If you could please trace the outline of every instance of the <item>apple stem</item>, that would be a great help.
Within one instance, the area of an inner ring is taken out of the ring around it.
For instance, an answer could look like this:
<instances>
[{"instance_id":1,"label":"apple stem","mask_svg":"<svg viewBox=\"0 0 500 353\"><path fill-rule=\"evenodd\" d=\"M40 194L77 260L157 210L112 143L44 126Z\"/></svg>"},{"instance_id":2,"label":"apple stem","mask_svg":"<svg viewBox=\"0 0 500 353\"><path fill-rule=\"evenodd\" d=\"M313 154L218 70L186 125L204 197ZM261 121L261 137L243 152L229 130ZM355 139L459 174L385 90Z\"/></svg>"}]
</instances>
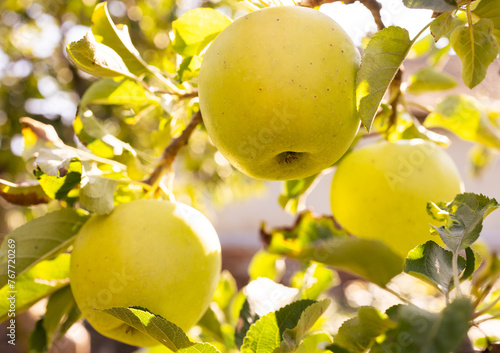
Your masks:
<instances>
[{"instance_id":1,"label":"apple stem","mask_svg":"<svg viewBox=\"0 0 500 353\"><path fill-rule=\"evenodd\" d=\"M197 111L192 117L190 122L183 131L179 137L173 139L170 143L165 149L158 164L150 176L144 182L149 185L158 185L160 179L170 168L181 148L188 144L188 140L195 129L202 121L202 116L200 111Z\"/></svg>"}]
</instances>

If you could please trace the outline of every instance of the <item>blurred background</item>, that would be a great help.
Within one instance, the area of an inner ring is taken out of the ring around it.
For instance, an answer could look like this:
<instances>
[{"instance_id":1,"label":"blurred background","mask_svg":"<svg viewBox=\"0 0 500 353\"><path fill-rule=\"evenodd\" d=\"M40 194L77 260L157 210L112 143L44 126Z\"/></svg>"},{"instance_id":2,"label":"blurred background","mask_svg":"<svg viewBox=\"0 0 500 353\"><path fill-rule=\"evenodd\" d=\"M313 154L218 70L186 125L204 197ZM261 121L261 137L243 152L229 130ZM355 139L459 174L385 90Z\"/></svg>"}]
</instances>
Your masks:
<instances>
[{"instance_id":1,"label":"blurred background","mask_svg":"<svg viewBox=\"0 0 500 353\"><path fill-rule=\"evenodd\" d=\"M0 4L0 179L17 182L33 179L32 172L21 157L23 145L19 118L26 116L54 126L66 144L75 145L73 123L79 101L85 91L96 78L79 71L68 61L64 48L70 42L80 39L89 29L93 10L98 0L2 0ZM282 183L251 181L229 167L226 160L211 147L195 145L183 154L186 162L175 167L181 170L176 180L180 186L179 201L188 203L202 210L213 222L220 236L223 249L224 267L232 272L240 286L248 282L247 266L252 256L260 247L259 228L262 221L272 226L290 225L295 217L283 211L277 200L282 190ZM108 2L109 10L116 23L125 23L129 28L133 42L146 61L168 73L175 74L175 54L169 49L171 22L189 9L201 6L215 7L234 18L246 13L240 3L229 0L206 3L200 0L125 0ZM470 162L473 144L449 135L452 143L448 151L458 166L464 180L466 190L500 199L500 162L494 152L490 153L485 168L478 172ZM339 23L360 48L365 37L377 29L370 12L359 3L347 5L336 3L322 5L321 10ZM117 117L127 113L114 106L99 106L94 112L104 123L107 129L123 140L131 142L135 148L153 156L158 154L150 144L151 125L127 124ZM497 61L492 65L486 80L472 91L467 88L460 81L461 65L457 57L452 54L438 68L456 77L459 84L447 93L466 93L474 96L482 103L492 109L500 110L500 68ZM382 0L382 19L386 25L399 25L409 30L412 37L431 20L432 11L406 9L400 0ZM38 213L36 208L26 209L10 205L0 198L0 238ZM331 178L334 171L330 170L319 178L307 198L306 205L319 214L330 214L329 193ZM79 325L67 335L67 343L54 346L56 352L90 352L90 335ZM491 247L500 250L500 217L494 215L486 219L482 237ZM93 334L92 353L129 352L133 349ZM405 77L426 66L432 58L426 53L412 52L405 68ZM38 313L34 308L24 316L25 327L20 327L20 335L28 335L37 317L43 313L43 305ZM415 97L419 104L434 106L441 96L433 93ZM21 343L14 348L6 345L2 337L0 344L0 352L26 352L27 347ZM445 38L436 44L438 49L449 46ZM165 118L158 113L147 117L155 121ZM182 169L197 176L183 178ZM197 154L196 148L209 151ZM416 111L416 115L423 118L422 112Z\"/></svg>"}]
</instances>

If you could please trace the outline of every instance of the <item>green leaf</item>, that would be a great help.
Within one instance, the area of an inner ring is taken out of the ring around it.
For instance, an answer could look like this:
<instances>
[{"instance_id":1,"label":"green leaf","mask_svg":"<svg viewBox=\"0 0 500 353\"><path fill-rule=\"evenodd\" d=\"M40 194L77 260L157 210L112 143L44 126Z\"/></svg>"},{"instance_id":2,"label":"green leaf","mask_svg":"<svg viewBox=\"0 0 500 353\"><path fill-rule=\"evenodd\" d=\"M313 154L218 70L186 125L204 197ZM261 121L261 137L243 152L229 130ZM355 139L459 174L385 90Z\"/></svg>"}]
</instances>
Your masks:
<instances>
[{"instance_id":1,"label":"green leaf","mask_svg":"<svg viewBox=\"0 0 500 353\"><path fill-rule=\"evenodd\" d=\"M106 2L97 4L92 15L92 31L98 42L114 50L121 58L126 66L134 75L139 76L149 71L148 69L148 65L141 57L139 53L132 43L127 27L123 25L119 30L113 22L109 14Z\"/></svg>"},{"instance_id":2,"label":"green leaf","mask_svg":"<svg viewBox=\"0 0 500 353\"><path fill-rule=\"evenodd\" d=\"M456 0L403 0L404 5L410 8L425 9L429 9L433 10L437 12L442 12L454 10L458 8Z\"/></svg>"},{"instance_id":3,"label":"green leaf","mask_svg":"<svg viewBox=\"0 0 500 353\"><path fill-rule=\"evenodd\" d=\"M381 343L376 343L370 351L372 353L383 353L397 351L408 353L445 353L456 352L464 340L470 327L470 323L473 313L473 307L468 299L458 299L448 305L439 313L434 313L428 312L414 306L402 305L394 306L387 311L389 318L393 321L398 323L397 327L386 332L386 339Z\"/></svg>"},{"instance_id":4,"label":"green leaf","mask_svg":"<svg viewBox=\"0 0 500 353\"><path fill-rule=\"evenodd\" d=\"M460 137L466 140L478 142L486 146L500 149L500 133L490 122L486 114L481 107L480 103L474 97L463 95L450 95L437 105L436 111L430 114L426 119L424 125L429 128L434 128L438 127L448 129Z\"/></svg>"},{"instance_id":5,"label":"green leaf","mask_svg":"<svg viewBox=\"0 0 500 353\"><path fill-rule=\"evenodd\" d=\"M68 285L69 281L69 276L70 254L61 254L54 259L42 261L16 278L14 282L10 282L0 290L0 294L1 298L9 298L12 294L15 298L16 308L16 316L24 311L41 299L61 288ZM8 318L10 302L9 300L0 300L0 323ZM17 293L8 293L14 291Z\"/></svg>"},{"instance_id":6,"label":"green leaf","mask_svg":"<svg viewBox=\"0 0 500 353\"><path fill-rule=\"evenodd\" d=\"M304 261L315 261L321 263L353 273L381 286L385 285L395 276L403 271L403 259L381 241L348 236L345 231L337 226L333 218L324 216L317 219L308 211L299 215L294 227L290 228L277 228L269 232L262 228L260 234L268 245L268 251L274 253L281 254Z\"/></svg>"},{"instance_id":7,"label":"green leaf","mask_svg":"<svg viewBox=\"0 0 500 353\"><path fill-rule=\"evenodd\" d=\"M82 175L82 162L76 157L64 160L60 164L57 169L57 173L56 175L44 173L40 158L36 161L38 168L35 172L35 175L45 193L51 198L60 200L65 198L71 190L80 184ZM50 163L54 160L48 160L47 163Z\"/></svg>"},{"instance_id":8,"label":"green leaf","mask_svg":"<svg viewBox=\"0 0 500 353\"><path fill-rule=\"evenodd\" d=\"M219 352L215 347L207 343L197 343L191 342L185 333L179 327L163 318L152 313L146 309L138 308L130 308L117 307L103 310L105 312L126 323L132 328L152 337L165 346L175 352L186 353L214 353Z\"/></svg>"},{"instance_id":9,"label":"green leaf","mask_svg":"<svg viewBox=\"0 0 500 353\"><path fill-rule=\"evenodd\" d=\"M230 272L226 270L223 270L219 279L219 281L212 299L218 305L221 310L226 310L236 295L238 290L237 286L236 281Z\"/></svg>"},{"instance_id":10,"label":"green leaf","mask_svg":"<svg viewBox=\"0 0 500 353\"><path fill-rule=\"evenodd\" d=\"M291 282L291 286L299 289L299 293L300 299L309 299L316 300L321 294L337 284L338 284L338 277L334 271L321 264L313 263L306 268L300 271L297 271L292 278Z\"/></svg>"},{"instance_id":11,"label":"green leaf","mask_svg":"<svg viewBox=\"0 0 500 353\"><path fill-rule=\"evenodd\" d=\"M482 229L484 218L499 207L498 202L483 195L479 195L472 193L464 193L456 196L452 202L446 203L428 203L428 212L437 220L445 220L445 225L439 227L433 226L445 244L454 252L465 249L473 244L478 238Z\"/></svg>"},{"instance_id":12,"label":"green leaf","mask_svg":"<svg viewBox=\"0 0 500 353\"><path fill-rule=\"evenodd\" d=\"M466 255L466 265L464 270L460 277L461 282L462 281L470 278L473 274L476 269L479 268L481 260L477 261L476 260L476 255L474 251L469 247L465 249Z\"/></svg>"},{"instance_id":13,"label":"green leaf","mask_svg":"<svg viewBox=\"0 0 500 353\"><path fill-rule=\"evenodd\" d=\"M48 351L47 339L45 330L43 326L43 318L37 321L34 329L31 333L29 337L29 353L44 353Z\"/></svg>"},{"instance_id":14,"label":"green leaf","mask_svg":"<svg viewBox=\"0 0 500 353\"><path fill-rule=\"evenodd\" d=\"M403 259L382 242L374 240L354 237L337 237L327 240L318 242L314 247L311 247L303 251L299 258L322 263L350 272L376 284L383 287L393 278L402 272L403 266Z\"/></svg>"},{"instance_id":15,"label":"green leaf","mask_svg":"<svg viewBox=\"0 0 500 353\"><path fill-rule=\"evenodd\" d=\"M445 12L437 17L431 22L430 29L431 33L434 38L436 42L451 31L455 27L455 23L454 18L452 12Z\"/></svg>"},{"instance_id":16,"label":"green leaf","mask_svg":"<svg viewBox=\"0 0 500 353\"><path fill-rule=\"evenodd\" d=\"M310 334L303 340L298 349L296 353L327 353L328 351L322 347L326 346L324 345L332 342L332 337L328 333L324 332L317 332L319 333Z\"/></svg>"},{"instance_id":17,"label":"green leaf","mask_svg":"<svg viewBox=\"0 0 500 353\"><path fill-rule=\"evenodd\" d=\"M481 18L485 18L491 20L494 26L493 30L493 34L496 39L498 44L500 45L500 0L481 0L473 12L476 15Z\"/></svg>"},{"instance_id":18,"label":"green leaf","mask_svg":"<svg viewBox=\"0 0 500 353\"><path fill-rule=\"evenodd\" d=\"M190 57L198 54L225 28L231 23L231 20L217 10L209 8L196 8L185 13L172 23L172 27L175 35L172 45L177 52L185 57Z\"/></svg>"},{"instance_id":19,"label":"green leaf","mask_svg":"<svg viewBox=\"0 0 500 353\"><path fill-rule=\"evenodd\" d=\"M213 309L209 307L204 314L200 320L198 321L197 326L199 326L203 329L209 332L214 338L223 343L224 343L224 335L221 328L221 324L218 319Z\"/></svg>"},{"instance_id":20,"label":"green leaf","mask_svg":"<svg viewBox=\"0 0 500 353\"><path fill-rule=\"evenodd\" d=\"M300 316L300 318L297 324L294 328L286 328L282 336L283 340L278 348L273 351L275 353L282 353L295 352L299 347L303 339L316 322L327 309L330 304L329 298L315 303L307 307Z\"/></svg>"},{"instance_id":21,"label":"green leaf","mask_svg":"<svg viewBox=\"0 0 500 353\"><path fill-rule=\"evenodd\" d=\"M391 26L378 32L372 37L363 53L361 66L356 78L356 91L358 115L368 132L386 91L408 53L412 43L409 37L407 30L399 27Z\"/></svg>"},{"instance_id":22,"label":"green leaf","mask_svg":"<svg viewBox=\"0 0 500 353\"><path fill-rule=\"evenodd\" d=\"M432 67L427 67L414 73L410 78L410 82L408 88L408 92L415 94L419 94L431 91L437 91L450 89L456 86L456 81L453 76L441 71L439 71Z\"/></svg>"},{"instance_id":23,"label":"green leaf","mask_svg":"<svg viewBox=\"0 0 500 353\"><path fill-rule=\"evenodd\" d=\"M12 204L23 206L28 206L35 205L43 203L47 203L51 200L45 193L42 188L38 182L30 182L18 184L9 182L5 180L0 179L0 195L3 199Z\"/></svg>"},{"instance_id":24,"label":"green leaf","mask_svg":"<svg viewBox=\"0 0 500 353\"><path fill-rule=\"evenodd\" d=\"M394 329L397 325L396 323L387 318L387 316L381 313L376 309L372 307L361 307L358 311L357 316L344 322L340 328L337 334L334 338L334 344L345 349L351 353L364 353L375 343L375 339L386 332L390 329Z\"/></svg>"},{"instance_id":25,"label":"green leaf","mask_svg":"<svg viewBox=\"0 0 500 353\"><path fill-rule=\"evenodd\" d=\"M310 300L303 300L295 302L284 307L275 312L272 312L262 317L250 327L241 347L241 353L292 352L296 350L305 333L309 330L316 320L324 313L330 302L327 298L326 300L318 302Z\"/></svg>"},{"instance_id":26,"label":"green leaf","mask_svg":"<svg viewBox=\"0 0 500 353\"><path fill-rule=\"evenodd\" d=\"M484 298L491 290L494 286L500 276L500 259L495 253L487 254L484 265L480 268L474 276L472 282L472 287L471 294L477 298Z\"/></svg>"},{"instance_id":27,"label":"green leaf","mask_svg":"<svg viewBox=\"0 0 500 353\"><path fill-rule=\"evenodd\" d=\"M88 176L88 181L81 189L79 194L80 200L85 207L90 211L97 214L108 214L114 209L114 192L118 183L117 180L96 176Z\"/></svg>"},{"instance_id":28,"label":"green leaf","mask_svg":"<svg viewBox=\"0 0 500 353\"><path fill-rule=\"evenodd\" d=\"M435 286L441 291L446 294L450 291L454 284L453 279L453 252L444 249L433 241L429 241L424 244L418 246L414 249L410 251L406 260L404 271ZM466 267L466 260L460 256L458 258L458 270L460 274Z\"/></svg>"},{"instance_id":29,"label":"green leaf","mask_svg":"<svg viewBox=\"0 0 500 353\"><path fill-rule=\"evenodd\" d=\"M239 349L243 345L243 341L249 329L261 316L257 315L251 307L248 300L245 300L240 312L237 325L235 331L235 343Z\"/></svg>"},{"instance_id":30,"label":"green leaf","mask_svg":"<svg viewBox=\"0 0 500 353\"><path fill-rule=\"evenodd\" d=\"M176 79L177 79L181 82L187 81L196 77L199 75L199 71L201 67L201 63L202 61L200 57L196 55L184 58L177 71L177 75Z\"/></svg>"},{"instance_id":31,"label":"green leaf","mask_svg":"<svg viewBox=\"0 0 500 353\"><path fill-rule=\"evenodd\" d=\"M281 278L285 271L285 262L284 264L283 256L275 254L269 253L268 251L261 249L253 256L251 261L248 267L248 273L251 281L255 280L259 277L265 277L278 282Z\"/></svg>"},{"instance_id":32,"label":"green leaf","mask_svg":"<svg viewBox=\"0 0 500 353\"><path fill-rule=\"evenodd\" d=\"M82 318L82 314L77 305L74 305L71 310L67 313L67 315L65 319L62 323L59 330L59 337L62 337L69 329L74 324L79 320Z\"/></svg>"},{"instance_id":33,"label":"green leaf","mask_svg":"<svg viewBox=\"0 0 500 353\"><path fill-rule=\"evenodd\" d=\"M477 86L485 77L489 66L497 56L499 51L499 46L493 34L493 22L486 18L482 18L471 27L462 25L456 28L450 37L450 41L453 48L462 61L462 78L465 84L470 88Z\"/></svg>"},{"instance_id":34,"label":"green leaf","mask_svg":"<svg viewBox=\"0 0 500 353\"><path fill-rule=\"evenodd\" d=\"M298 210L300 208L300 204L304 197L306 192L312 185L318 176L320 174L316 174L302 179L292 180L288 180L283 182L282 192L279 197L278 201L282 208L286 211L290 213L295 214Z\"/></svg>"},{"instance_id":35,"label":"green leaf","mask_svg":"<svg viewBox=\"0 0 500 353\"><path fill-rule=\"evenodd\" d=\"M114 105L143 105L151 103L159 103L158 99L147 93L143 87L134 81L129 79L118 81L108 78L104 78L92 83L83 95L80 101L80 108L91 104Z\"/></svg>"},{"instance_id":36,"label":"green leaf","mask_svg":"<svg viewBox=\"0 0 500 353\"><path fill-rule=\"evenodd\" d=\"M66 49L69 58L78 69L90 74L101 77L111 77L124 76L136 79L136 77L130 72L122 59L116 51L105 45L97 42L93 35L89 32L81 39L75 42L69 43Z\"/></svg>"},{"instance_id":37,"label":"green leaf","mask_svg":"<svg viewBox=\"0 0 500 353\"><path fill-rule=\"evenodd\" d=\"M43 318L43 326L46 336L47 345L50 349L53 341L57 339L56 335L57 331L64 319L73 310L76 305L76 303L73 297L70 286L65 286L52 294L48 301L45 314Z\"/></svg>"},{"instance_id":38,"label":"green leaf","mask_svg":"<svg viewBox=\"0 0 500 353\"><path fill-rule=\"evenodd\" d=\"M490 148L480 144L476 144L472 146L468 153L471 171L474 178L478 178L484 174L487 169L491 166L495 159L495 155L494 151Z\"/></svg>"},{"instance_id":39,"label":"green leaf","mask_svg":"<svg viewBox=\"0 0 500 353\"><path fill-rule=\"evenodd\" d=\"M63 209L46 214L41 217L35 219L17 228L5 237L0 247L0 288L7 284L9 278L12 280L40 262L64 250L69 247L78 231L88 218L71 209ZM8 261L15 252L15 272L8 271L8 265L13 263Z\"/></svg>"}]
</instances>

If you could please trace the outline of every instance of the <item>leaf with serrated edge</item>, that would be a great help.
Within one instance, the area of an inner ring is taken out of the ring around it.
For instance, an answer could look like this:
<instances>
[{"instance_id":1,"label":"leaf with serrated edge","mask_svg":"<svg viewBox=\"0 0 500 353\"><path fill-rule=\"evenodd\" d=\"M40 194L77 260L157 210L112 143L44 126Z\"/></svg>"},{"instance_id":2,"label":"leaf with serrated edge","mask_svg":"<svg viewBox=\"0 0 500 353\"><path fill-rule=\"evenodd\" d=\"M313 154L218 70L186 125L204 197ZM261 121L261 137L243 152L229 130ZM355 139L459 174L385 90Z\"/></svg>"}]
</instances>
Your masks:
<instances>
[{"instance_id":1,"label":"leaf with serrated edge","mask_svg":"<svg viewBox=\"0 0 500 353\"><path fill-rule=\"evenodd\" d=\"M494 26L493 30L493 34L496 38L500 50L500 0L481 0L476 8L474 9L473 13L481 18L486 18L492 21Z\"/></svg>"},{"instance_id":2,"label":"leaf with serrated edge","mask_svg":"<svg viewBox=\"0 0 500 353\"><path fill-rule=\"evenodd\" d=\"M462 78L464 82L469 88L473 88L483 81L486 75L489 66L497 56L499 51L499 45L493 35L493 22L487 18L482 18L471 27L462 25L456 28L451 35L450 40L452 47L462 61Z\"/></svg>"},{"instance_id":3,"label":"leaf with serrated edge","mask_svg":"<svg viewBox=\"0 0 500 353\"><path fill-rule=\"evenodd\" d=\"M283 340L278 348L273 351L273 353L287 353L296 351L305 336L315 323L327 309L330 304L330 299L325 299L313 304L306 308L301 315L296 327L292 329L286 328L282 336Z\"/></svg>"},{"instance_id":4,"label":"leaf with serrated edge","mask_svg":"<svg viewBox=\"0 0 500 353\"><path fill-rule=\"evenodd\" d=\"M141 57L139 53L132 43L126 26L123 26L122 30L117 28L110 17L106 2L97 4L92 15L92 24L91 28L92 32L99 42L111 48L122 58L125 65L134 75L139 76L147 72L148 72L148 65Z\"/></svg>"},{"instance_id":5,"label":"leaf with serrated edge","mask_svg":"<svg viewBox=\"0 0 500 353\"><path fill-rule=\"evenodd\" d=\"M453 285L453 253L444 249L433 241L429 241L424 244L418 246L409 252L408 256L405 262L405 267L404 271L433 285L446 294L450 291ZM458 270L460 274L466 268L466 261L460 255L458 258Z\"/></svg>"},{"instance_id":6,"label":"leaf with serrated edge","mask_svg":"<svg viewBox=\"0 0 500 353\"><path fill-rule=\"evenodd\" d=\"M412 43L409 37L407 30L399 27L391 26L378 32L372 37L363 53L361 66L356 79L356 91L358 115L367 130L369 131L374 118L386 91L407 55Z\"/></svg>"},{"instance_id":7,"label":"leaf with serrated edge","mask_svg":"<svg viewBox=\"0 0 500 353\"><path fill-rule=\"evenodd\" d=\"M60 254L55 259L42 261L16 278L12 289L9 284L4 286L0 291L0 298L7 298L11 295L7 292L14 290L17 292L15 296L16 304L16 316L26 310L41 299L54 292L60 288L69 284L70 254ZM4 299L0 301L0 322L8 318L8 314L10 306L10 301Z\"/></svg>"},{"instance_id":8,"label":"leaf with serrated edge","mask_svg":"<svg viewBox=\"0 0 500 353\"><path fill-rule=\"evenodd\" d=\"M183 353L214 353L219 352L215 347L207 343L197 343L191 342L185 333L178 326L167 320L148 311L147 309L130 307L132 308L115 307L114 308L102 310L105 312L126 323L132 328L137 330L151 337L173 351Z\"/></svg>"},{"instance_id":9,"label":"leaf with serrated edge","mask_svg":"<svg viewBox=\"0 0 500 353\"><path fill-rule=\"evenodd\" d=\"M430 26L431 33L434 38L436 42L441 38L452 30L454 26L454 20L452 12L447 12L440 15L433 20Z\"/></svg>"},{"instance_id":10,"label":"leaf with serrated edge","mask_svg":"<svg viewBox=\"0 0 500 353\"><path fill-rule=\"evenodd\" d=\"M89 32L81 39L75 42L69 43L66 49L70 60L74 63L77 68L92 75L103 77L109 77L126 76L136 80L136 78L128 69L121 57L114 50L107 46L97 42L91 32Z\"/></svg>"},{"instance_id":11,"label":"leaf with serrated edge","mask_svg":"<svg viewBox=\"0 0 500 353\"><path fill-rule=\"evenodd\" d=\"M455 0L403 0L405 6L410 8L425 9L429 9L433 10L437 12L441 12L455 10L458 8L457 4Z\"/></svg>"},{"instance_id":12,"label":"leaf with serrated edge","mask_svg":"<svg viewBox=\"0 0 500 353\"><path fill-rule=\"evenodd\" d=\"M291 330L297 327L302 316L305 312L306 308L313 305L317 311L322 313L325 308L323 302L318 302L310 300L301 300L290 304L282 308L275 312L272 312L262 317L250 327L244 340L241 349L241 353L270 353L280 346L283 341L283 335L287 329ZM311 313L307 315L312 319Z\"/></svg>"},{"instance_id":13,"label":"leaf with serrated edge","mask_svg":"<svg viewBox=\"0 0 500 353\"><path fill-rule=\"evenodd\" d=\"M448 305L439 313L432 313L424 310L412 305L398 305L390 308L386 312L391 320L398 323L397 327L386 332L384 341L374 345L370 351L372 353L384 353L391 352L396 347L400 349L405 353L444 353L455 352L460 346L465 338L470 327L470 320L472 319L473 309L472 304L469 299L458 299ZM404 347L401 339L404 335Z\"/></svg>"},{"instance_id":14,"label":"leaf with serrated edge","mask_svg":"<svg viewBox=\"0 0 500 353\"><path fill-rule=\"evenodd\" d=\"M436 210L440 210L440 217L444 218L446 224L439 227L433 226L443 241L453 252L457 252L471 246L478 238L482 229L483 222L488 214L500 207L498 202L483 195L479 195L472 193L464 193L456 196L452 202L445 204L446 203L433 204ZM433 216L434 212L428 212Z\"/></svg>"},{"instance_id":15,"label":"leaf with serrated edge","mask_svg":"<svg viewBox=\"0 0 500 353\"><path fill-rule=\"evenodd\" d=\"M35 219L17 228L5 237L0 247L0 288L4 286L8 281L7 265L8 261L9 239L15 240L16 260L16 276L19 276L41 261L69 247L78 231L88 218L71 209L62 209L47 214L41 217Z\"/></svg>"},{"instance_id":16,"label":"leaf with serrated edge","mask_svg":"<svg viewBox=\"0 0 500 353\"><path fill-rule=\"evenodd\" d=\"M391 320L385 315L379 312L376 308L367 306L359 308L359 309L356 317L348 320L343 323L334 339L334 344L343 348L352 353L364 353L370 348L375 341L375 339L390 329L396 328L397 324Z\"/></svg>"}]
</instances>

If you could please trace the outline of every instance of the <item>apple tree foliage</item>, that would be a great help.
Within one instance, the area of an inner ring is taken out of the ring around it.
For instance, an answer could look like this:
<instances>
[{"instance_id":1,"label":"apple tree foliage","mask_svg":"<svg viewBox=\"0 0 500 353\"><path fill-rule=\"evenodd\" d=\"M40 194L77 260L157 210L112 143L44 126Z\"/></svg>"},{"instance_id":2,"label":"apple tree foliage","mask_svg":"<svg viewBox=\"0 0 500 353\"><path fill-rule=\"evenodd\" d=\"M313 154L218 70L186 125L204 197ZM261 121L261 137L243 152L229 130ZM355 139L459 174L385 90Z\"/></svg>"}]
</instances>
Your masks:
<instances>
[{"instance_id":1,"label":"apple tree foliage","mask_svg":"<svg viewBox=\"0 0 500 353\"><path fill-rule=\"evenodd\" d=\"M206 211L212 203L228 203L261 190L262 184L235 171L213 147L204 129L197 96L197 79L205 48L239 14L271 5L262 1L210 2L186 12L175 2L144 0L128 7L116 1L109 4L81 1L35 3L28 6L8 0L0 5L5 26L0 29L0 45L13 73L1 76L0 155L0 196L8 203L24 208L28 221L11 231L0 246L0 321L8 319L9 302L5 301L10 284L15 282L17 314L48 297L46 312L30 336L30 351L43 353L76 322L82 318L69 289L69 263L71 245L76 234L91 214L107 214L118 204L145 197L176 199ZM303 207L305 197L318 175L303 179L285 181L278 201L285 211L298 215L294 226L270 229L263 223L260 232L265 248L256 254L249 267L250 283L239 291L231 274L224 270L211 305L194 330L187 332L145 308L111 308L105 311L166 346L151 348L148 352L326 352L349 353L374 352L470 352L469 330L486 321L500 319L500 292L495 285L500 275L500 258L477 245L484 219L499 206L496 199L465 192L446 204L429 199L428 212L437 221L432 230L446 246L430 241L415 248L403 259L380 241L357 238L340 227L332 216L317 216ZM372 12L380 30L365 40L356 88L358 115L363 125L351 148L368 134L379 134L389 140L421 138L446 146L450 140L429 128L443 128L472 143L471 164L476 174L486 171L500 145L500 113L469 95L448 94L444 91L457 86L455 78L439 70L453 48L462 63L462 81L471 90L492 73L487 71L500 52L500 0L402 0L406 7L434 10L433 20L413 39L405 28L384 26L380 16L380 4L373 0L363 2ZM347 272L395 297L395 306L382 310L373 306L349 307L331 300L327 291L338 283L337 270ZM441 300L440 309L423 307L395 289L394 280L413 276L435 288L431 295ZM28 32L34 38L48 28L58 29L60 37L49 56L21 38ZM57 87L58 94L77 105L76 117L67 119L50 104L50 85ZM409 56L426 58L428 64L407 78L401 66ZM443 98L436 107L424 107L409 96L431 92ZM66 57L60 46L80 21L91 30L66 46ZM301 266L284 281L283 259L296 259ZM9 240L16 241L16 272L8 271ZM497 349L494 336L473 343L487 352ZM22 154L14 155L9 149L21 132L24 143ZM426 112L424 121L414 116L414 106ZM324 1L297 4L316 8ZM128 24L116 24L110 13L119 18ZM23 97L37 97L23 105ZM331 320L341 323L340 327L331 326Z\"/></svg>"}]
</instances>

